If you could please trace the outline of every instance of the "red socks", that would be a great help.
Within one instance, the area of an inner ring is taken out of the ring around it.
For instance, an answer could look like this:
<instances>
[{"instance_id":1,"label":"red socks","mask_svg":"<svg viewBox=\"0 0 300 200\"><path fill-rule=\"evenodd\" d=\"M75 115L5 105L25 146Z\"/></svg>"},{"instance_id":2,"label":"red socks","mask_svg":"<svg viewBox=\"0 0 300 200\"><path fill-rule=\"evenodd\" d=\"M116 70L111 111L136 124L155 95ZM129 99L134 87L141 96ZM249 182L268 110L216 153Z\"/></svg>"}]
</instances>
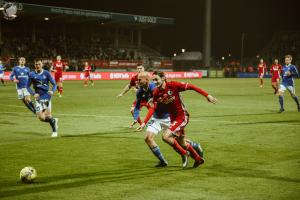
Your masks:
<instances>
[{"instance_id":1,"label":"red socks","mask_svg":"<svg viewBox=\"0 0 300 200\"><path fill-rule=\"evenodd\" d=\"M173 147L175 151L176 151L180 154L182 155L186 155L187 153L187 151L179 145L177 141L176 140L175 138L174 140Z\"/></svg>"},{"instance_id":2,"label":"red socks","mask_svg":"<svg viewBox=\"0 0 300 200\"><path fill-rule=\"evenodd\" d=\"M188 150L191 154L193 158L197 161L203 160L194 149L188 142L187 144L187 148Z\"/></svg>"},{"instance_id":3,"label":"red socks","mask_svg":"<svg viewBox=\"0 0 300 200\"><path fill-rule=\"evenodd\" d=\"M59 87L58 90L58 91L60 94L61 95L62 95L63 87Z\"/></svg>"}]
</instances>

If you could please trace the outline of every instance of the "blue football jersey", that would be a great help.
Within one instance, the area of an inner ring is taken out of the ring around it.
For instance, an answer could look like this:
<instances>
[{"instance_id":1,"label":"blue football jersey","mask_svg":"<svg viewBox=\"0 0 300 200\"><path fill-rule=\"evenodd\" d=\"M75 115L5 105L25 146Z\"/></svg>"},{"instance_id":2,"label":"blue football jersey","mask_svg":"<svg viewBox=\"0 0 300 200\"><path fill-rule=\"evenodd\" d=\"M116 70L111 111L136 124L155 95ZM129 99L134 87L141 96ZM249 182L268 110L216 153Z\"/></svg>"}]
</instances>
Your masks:
<instances>
[{"instance_id":1,"label":"blue football jersey","mask_svg":"<svg viewBox=\"0 0 300 200\"><path fill-rule=\"evenodd\" d=\"M10 75L10 80L14 81L14 77L20 82L18 83L17 84L17 89L26 88L28 87L28 82L30 70L29 68L25 66L23 67L19 66L15 66L12 70L11 74Z\"/></svg>"},{"instance_id":2,"label":"blue football jersey","mask_svg":"<svg viewBox=\"0 0 300 200\"><path fill-rule=\"evenodd\" d=\"M4 69L5 69L3 65L1 63L0 65L0 74L3 74L4 73Z\"/></svg>"},{"instance_id":3,"label":"blue football jersey","mask_svg":"<svg viewBox=\"0 0 300 200\"><path fill-rule=\"evenodd\" d=\"M293 77L297 77L298 75L298 71L295 65L289 64L291 65L284 65L282 69L282 84L286 86L293 86L294 84L294 82ZM288 76L287 73L289 70L291 73L292 74Z\"/></svg>"},{"instance_id":4,"label":"blue football jersey","mask_svg":"<svg viewBox=\"0 0 300 200\"><path fill-rule=\"evenodd\" d=\"M136 95L136 105L134 109L134 119L137 120L139 116L140 109L140 105L142 101L144 101L148 102L153 96L153 91L156 87L156 86L152 81L146 91L144 88L139 88ZM159 109L156 109L153 115L154 115L155 118L168 118L169 116L168 112L160 112L163 110Z\"/></svg>"},{"instance_id":5,"label":"blue football jersey","mask_svg":"<svg viewBox=\"0 0 300 200\"><path fill-rule=\"evenodd\" d=\"M30 72L29 77L29 85L31 85L32 84L35 91L35 93L39 94L41 100L49 100L51 99L51 95L48 94L49 88L50 90L49 83L53 84L52 85L52 90L53 92L56 90L57 86L55 81L49 72L50 71L44 70L41 71L43 72L38 73L35 71ZM31 89L32 88L29 88L29 92L33 94L34 94Z\"/></svg>"}]
</instances>

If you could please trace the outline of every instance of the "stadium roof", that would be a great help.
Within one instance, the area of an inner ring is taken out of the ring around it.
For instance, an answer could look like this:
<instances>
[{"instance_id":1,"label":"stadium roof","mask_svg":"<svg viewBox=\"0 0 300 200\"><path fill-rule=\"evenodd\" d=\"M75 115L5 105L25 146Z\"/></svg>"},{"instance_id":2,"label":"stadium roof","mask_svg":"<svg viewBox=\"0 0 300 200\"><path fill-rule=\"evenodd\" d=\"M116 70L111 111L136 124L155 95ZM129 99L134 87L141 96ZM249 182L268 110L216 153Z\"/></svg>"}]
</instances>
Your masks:
<instances>
[{"instance_id":1,"label":"stadium roof","mask_svg":"<svg viewBox=\"0 0 300 200\"><path fill-rule=\"evenodd\" d=\"M109 24L121 26L126 26L142 28L147 28L158 25L170 25L174 24L174 18L165 18L152 16L148 16L118 13L89 10L78 9L62 7L58 7L41 5L33 4L21 3L17 3L18 9L18 14L17 12L18 17L30 17L35 20L42 20L46 17L52 20L57 19L72 23L76 23L92 21L98 21L105 24Z\"/></svg>"}]
</instances>

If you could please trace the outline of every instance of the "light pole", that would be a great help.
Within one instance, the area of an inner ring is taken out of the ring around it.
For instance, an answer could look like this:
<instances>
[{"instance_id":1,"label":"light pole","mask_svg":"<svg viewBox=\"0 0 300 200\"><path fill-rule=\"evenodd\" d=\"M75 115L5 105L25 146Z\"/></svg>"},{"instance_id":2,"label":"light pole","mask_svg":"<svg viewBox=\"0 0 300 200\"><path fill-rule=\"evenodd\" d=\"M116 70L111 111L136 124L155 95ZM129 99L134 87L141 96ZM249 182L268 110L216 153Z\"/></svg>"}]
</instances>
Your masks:
<instances>
[{"instance_id":1,"label":"light pole","mask_svg":"<svg viewBox=\"0 0 300 200\"><path fill-rule=\"evenodd\" d=\"M245 34L243 31L241 38L241 67L243 67L243 61L244 47L244 40Z\"/></svg>"}]
</instances>

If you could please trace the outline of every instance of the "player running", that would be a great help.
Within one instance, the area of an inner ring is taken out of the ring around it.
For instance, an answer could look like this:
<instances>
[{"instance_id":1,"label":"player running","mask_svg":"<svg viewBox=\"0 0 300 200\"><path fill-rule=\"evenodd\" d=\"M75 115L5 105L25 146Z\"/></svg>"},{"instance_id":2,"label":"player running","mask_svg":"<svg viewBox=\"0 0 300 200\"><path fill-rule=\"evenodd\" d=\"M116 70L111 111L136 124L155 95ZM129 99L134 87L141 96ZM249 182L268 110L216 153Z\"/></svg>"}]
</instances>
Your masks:
<instances>
[{"instance_id":1,"label":"player running","mask_svg":"<svg viewBox=\"0 0 300 200\"><path fill-rule=\"evenodd\" d=\"M292 56L290 55L286 55L285 58L285 64L282 69L282 82L279 89L279 98L280 108L279 113L281 113L285 111L283 104L284 104L284 94L285 90L288 90L297 105L298 112L300 112L299 99L297 95L296 97L295 91L295 87L293 77L298 77L298 71L296 67L296 66L291 64L292 60Z\"/></svg>"},{"instance_id":2,"label":"player running","mask_svg":"<svg viewBox=\"0 0 300 200\"><path fill-rule=\"evenodd\" d=\"M258 68L258 77L260 80L260 87L262 88L264 83L263 80L264 76L267 71L267 69L266 64L265 64L263 59L261 58L259 62L258 66L257 70Z\"/></svg>"},{"instance_id":3,"label":"player running","mask_svg":"<svg viewBox=\"0 0 300 200\"><path fill-rule=\"evenodd\" d=\"M0 79L3 86L5 86L4 77L4 70L6 69L3 65L1 59L0 62Z\"/></svg>"},{"instance_id":4,"label":"player running","mask_svg":"<svg viewBox=\"0 0 300 200\"><path fill-rule=\"evenodd\" d=\"M155 112L148 124L150 114L145 118L144 123L136 130L142 130L147 123L146 137L145 135L145 141L148 146L155 156L159 159L159 163L154 167L164 167L168 165L167 161L162 154L159 147L155 141L154 138L158 133L166 130L170 125L170 119L169 114L165 106L161 104L158 104L157 108L154 112L153 107L151 107L151 116ZM140 110L140 106L142 101L148 102L149 106L153 95L152 94L156 86L152 81L150 84L150 75L146 72L141 72L138 76L138 80L139 88L137 94L136 105L134 109L134 122L132 123L137 123L137 118L138 120ZM192 141L188 141L196 150L198 152L203 156L203 152L200 144L196 143Z\"/></svg>"},{"instance_id":5,"label":"player running","mask_svg":"<svg viewBox=\"0 0 300 200\"><path fill-rule=\"evenodd\" d=\"M58 55L56 58L56 61L53 62L53 64L50 69L51 72L55 72L54 76L55 78L55 82L57 83L58 89L58 97L62 97L63 87L63 71L69 68L68 67L65 63L64 64L61 60L61 56Z\"/></svg>"},{"instance_id":6,"label":"player running","mask_svg":"<svg viewBox=\"0 0 300 200\"><path fill-rule=\"evenodd\" d=\"M58 118L53 118L51 113L51 109L52 105L51 102L51 98L56 89L57 86L54 80L51 75L48 71L43 69L43 67L42 60L36 60L35 63L35 70L29 73L29 90L31 94L35 96L36 102L36 113L40 121L49 123L52 129L52 133L51 137L57 137L58 135L58 127L57 122L58 124ZM52 84L52 88L50 91L49 82ZM35 91L34 91L30 88L31 84L32 84Z\"/></svg>"},{"instance_id":7,"label":"player running","mask_svg":"<svg viewBox=\"0 0 300 200\"><path fill-rule=\"evenodd\" d=\"M278 92L280 79L281 77L282 66L278 63L278 59L274 59L273 65L271 66L270 71L270 72L272 76L272 81L271 83L274 90L274 94L277 94Z\"/></svg>"},{"instance_id":8,"label":"player running","mask_svg":"<svg viewBox=\"0 0 300 200\"><path fill-rule=\"evenodd\" d=\"M33 104L30 98L30 94L28 91L28 82L30 70L29 68L25 66L26 60L24 57L20 57L18 61L19 63L19 65L14 67L10 75L10 80L16 83L16 87L18 96L18 99L22 100L25 105L29 110L35 114L35 112L36 112Z\"/></svg>"},{"instance_id":9,"label":"player running","mask_svg":"<svg viewBox=\"0 0 300 200\"><path fill-rule=\"evenodd\" d=\"M85 80L84 81L84 85L86 88L88 81L89 80L92 86L94 86L94 82L91 78L91 72L92 68L91 67L88 63L89 62L85 62L84 65L84 70L83 70L85 74L84 75Z\"/></svg>"},{"instance_id":10,"label":"player running","mask_svg":"<svg viewBox=\"0 0 300 200\"><path fill-rule=\"evenodd\" d=\"M118 98L122 97L125 94L132 88L133 88L135 92L138 90L138 74L142 72L144 72L144 67L142 65L138 65L137 68L138 73L134 76L131 79L129 83L125 86L123 90L117 97ZM136 104L136 101L134 101L130 109L130 111L133 117L134 113L134 108ZM137 119L137 120L140 125L142 124L142 122L140 118ZM145 106L147 105L143 103L142 105L141 103L141 107ZM130 129L131 128L134 126L130 125Z\"/></svg>"},{"instance_id":11,"label":"player running","mask_svg":"<svg viewBox=\"0 0 300 200\"><path fill-rule=\"evenodd\" d=\"M212 103L216 103L218 99L216 99L201 89L191 84L172 81L168 82L164 73L158 71L153 73L153 77L152 78L157 87L153 90L153 95L154 111L160 106L165 106L170 116L171 124L163 136L163 140L171 146L180 154L185 158L185 162L183 163L183 167L187 167L188 163L188 156L190 151L192 157L195 161L194 166L192 167L197 167L202 164L204 160L195 150L190 144L186 142L184 128L187 124L189 120L189 114L186 109L181 99L180 92L187 90L193 90L201 94L206 97L208 101ZM152 114L148 113L147 117Z\"/></svg>"}]
</instances>

